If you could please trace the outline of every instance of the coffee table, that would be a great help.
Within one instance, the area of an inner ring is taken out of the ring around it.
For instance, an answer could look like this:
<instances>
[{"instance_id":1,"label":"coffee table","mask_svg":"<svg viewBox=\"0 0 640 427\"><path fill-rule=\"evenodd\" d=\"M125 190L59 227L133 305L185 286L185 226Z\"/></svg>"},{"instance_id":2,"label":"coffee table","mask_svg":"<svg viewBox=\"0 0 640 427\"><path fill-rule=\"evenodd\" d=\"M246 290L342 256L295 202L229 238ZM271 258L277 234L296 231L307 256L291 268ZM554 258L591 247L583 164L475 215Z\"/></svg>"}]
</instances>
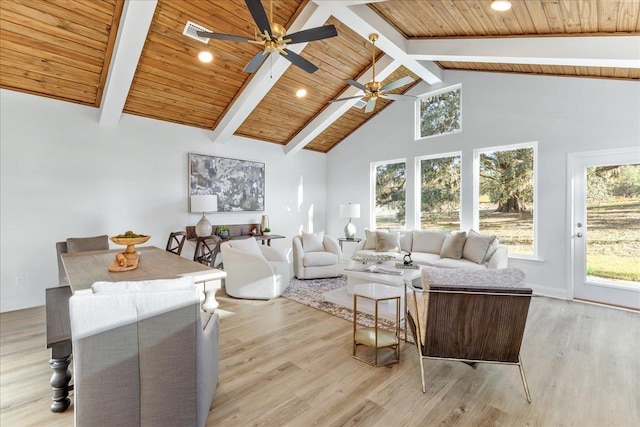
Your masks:
<instances>
[{"instance_id":1,"label":"coffee table","mask_svg":"<svg viewBox=\"0 0 640 427\"><path fill-rule=\"evenodd\" d=\"M347 277L347 286L336 289L323 294L325 301L326 301L352 309L353 305L354 285L372 283L378 283L403 288L405 283L409 283L421 277L422 266L418 269L398 269L394 266L398 261L394 260L378 264L365 264L351 260L340 263L333 267L334 271ZM395 306L385 303L381 303L379 307L379 316L388 320L396 320ZM358 271L363 269L369 265L374 265L384 269L395 271L402 271L402 275L396 275ZM375 314L375 309L374 304L362 304L359 308L360 311L370 314ZM404 292L402 292L401 306L404 307ZM404 308L401 312L401 317L404 318Z\"/></svg>"}]
</instances>

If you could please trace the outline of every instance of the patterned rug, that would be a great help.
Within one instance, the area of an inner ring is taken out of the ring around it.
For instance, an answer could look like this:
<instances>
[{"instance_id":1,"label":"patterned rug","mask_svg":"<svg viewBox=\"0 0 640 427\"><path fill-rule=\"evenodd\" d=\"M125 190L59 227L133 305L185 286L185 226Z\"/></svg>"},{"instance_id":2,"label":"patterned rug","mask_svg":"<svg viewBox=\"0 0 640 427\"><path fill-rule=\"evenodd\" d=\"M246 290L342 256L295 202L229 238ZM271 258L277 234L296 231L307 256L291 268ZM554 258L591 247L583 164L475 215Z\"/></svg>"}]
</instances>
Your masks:
<instances>
[{"instance_id":1,"label":"patterned rug","mask_svg":"<svg viewBox=\"0 0 640 427\"><path fill-rule=\"evenodd\" d=\"M335 278L314 279L302 280L296 278L292 279L287 289L283 292L282 297L314 308L349 321L353 322L353 309L329 302L324 300L323 294L347 285L347 279L343 276ZM365 313L360 313L358 317L358 323L367 326L374 326L374 320L373 316ZM395 330L395 322L391 322L384 319L379 319L379 325L383 328L391 331ZM400 330L401 338L404 339L404 321L401 320Z\"/></svg>"}]
</instances>

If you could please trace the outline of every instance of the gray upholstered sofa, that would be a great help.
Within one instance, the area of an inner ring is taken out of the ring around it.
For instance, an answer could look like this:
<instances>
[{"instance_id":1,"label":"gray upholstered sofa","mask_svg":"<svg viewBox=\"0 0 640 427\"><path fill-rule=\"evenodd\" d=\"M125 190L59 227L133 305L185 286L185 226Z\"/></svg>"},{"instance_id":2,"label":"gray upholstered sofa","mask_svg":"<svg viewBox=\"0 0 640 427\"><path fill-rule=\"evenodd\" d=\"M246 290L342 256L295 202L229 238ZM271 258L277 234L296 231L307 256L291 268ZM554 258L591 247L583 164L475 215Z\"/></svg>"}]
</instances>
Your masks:
<instances>
[{"instance_id":1,"label":"gray upholstered sofa","mask_svg":"<svg viewBox=\"0 0 640 427\"><path fill-rule=\"evenodd\" d=\"M144 282L99 282L93 285L93 291L77 292L70 300L70 313L74 362L75 418L77 426L205 426L218 380L219 318L217 314L210 315L200 310L200 295L190 277L176 280L159 280Z\"/></svg>"},{"instance_id":2,"label":"gray upholstered sofa","mask_svg":"<svg viewBox=\"0 0 640 427\"><path fill-rule=\"evenodd\" d=\"M506 246L500 244L495 236L482 235L474 231L453 233L445 230L379 230L375 231L365 230L366 238L358 244L354 250L354 255L368 255L383 254L390 255L399 260L409 251L414 264L426 265L443 268L458 268L489 269L508 268L508 250Z\"/></svg>"}]
</instances>

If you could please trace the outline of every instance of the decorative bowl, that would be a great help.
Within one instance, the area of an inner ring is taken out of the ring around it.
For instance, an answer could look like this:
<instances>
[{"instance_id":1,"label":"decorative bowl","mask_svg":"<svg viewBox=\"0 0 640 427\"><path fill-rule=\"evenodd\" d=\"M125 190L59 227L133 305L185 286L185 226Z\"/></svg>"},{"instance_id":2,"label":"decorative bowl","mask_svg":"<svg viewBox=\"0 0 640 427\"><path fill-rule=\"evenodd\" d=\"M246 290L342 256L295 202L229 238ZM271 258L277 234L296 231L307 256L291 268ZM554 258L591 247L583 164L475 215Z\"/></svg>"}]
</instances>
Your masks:
<instances>
[{"instance_id":1,"label":"decorative bowl","mask_svg":"<svg viewBox=\"0 0 640 427\"><path fill-rule=\"evenodd\" d=\"M120 237L114 236L109 238L113 241L115 244L131 246L129 245L141 244L147 242L150 238L152 236L134 237Z\"/></svg>"}]
</instances>

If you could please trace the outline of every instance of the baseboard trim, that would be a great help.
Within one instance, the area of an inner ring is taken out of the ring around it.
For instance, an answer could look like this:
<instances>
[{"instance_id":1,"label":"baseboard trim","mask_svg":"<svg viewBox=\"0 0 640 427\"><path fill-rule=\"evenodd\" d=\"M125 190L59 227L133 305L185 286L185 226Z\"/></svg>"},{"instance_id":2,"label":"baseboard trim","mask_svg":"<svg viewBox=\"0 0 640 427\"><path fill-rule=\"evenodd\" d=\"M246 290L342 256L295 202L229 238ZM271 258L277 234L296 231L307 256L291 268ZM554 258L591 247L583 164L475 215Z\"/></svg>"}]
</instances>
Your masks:
<instances>
[{"instance_id":1,"label":"baseboard trim","mask_svg":"<svg viewBox=\"0 0 640 427\"><path fill-rule=\"evenodd\" d=\"M531 283L527 283L527 286L531 287L533 291L534 295L544 296L559 299L568 300L572 300L568 290Z\"/></svg>"}]
</instances>

